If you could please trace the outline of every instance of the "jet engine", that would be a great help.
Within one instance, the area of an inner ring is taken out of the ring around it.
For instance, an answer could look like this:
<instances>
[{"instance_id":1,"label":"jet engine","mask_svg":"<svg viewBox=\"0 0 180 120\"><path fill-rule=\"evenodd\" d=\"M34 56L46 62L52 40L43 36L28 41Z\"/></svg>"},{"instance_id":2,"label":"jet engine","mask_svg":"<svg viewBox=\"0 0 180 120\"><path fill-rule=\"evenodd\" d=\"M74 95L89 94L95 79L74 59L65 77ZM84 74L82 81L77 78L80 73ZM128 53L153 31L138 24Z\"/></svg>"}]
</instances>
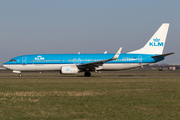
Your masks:
<instances>
[{"instance_id":1,"label":"jet engine","mask_svg":"<svg viewBox=\"0 0 180 120\"><path fill-rule=\"evenodd\" d=\"M73 65L75 66L62 66L60 70L60 74L77 74L79 72L79 68L78 70L77 66Z\"/></svg>"}]
</instances>

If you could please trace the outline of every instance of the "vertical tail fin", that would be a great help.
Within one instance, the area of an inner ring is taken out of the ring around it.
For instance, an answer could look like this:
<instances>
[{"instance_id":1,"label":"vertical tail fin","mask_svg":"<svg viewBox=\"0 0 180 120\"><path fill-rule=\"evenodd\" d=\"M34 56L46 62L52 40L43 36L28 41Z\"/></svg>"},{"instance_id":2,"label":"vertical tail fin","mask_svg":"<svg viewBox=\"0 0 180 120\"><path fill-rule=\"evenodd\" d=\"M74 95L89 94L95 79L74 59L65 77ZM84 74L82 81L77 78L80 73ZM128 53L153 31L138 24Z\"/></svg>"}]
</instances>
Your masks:
<instances>
[{"instance_id":1,"label":"vertical tail fin","mask_svg":"<svg viewBox=\"0 0 180 120\"><path fill-rule=\"evenodd\" d=\"M163 52L163 51L165 44L167 34L169 26L169 23L163 23L161 26L151 38L146 44L143 48L130 52L128 53L132 53L136 54L134 53L141 54L162 54Z\"/></svg>"}]
</instances>

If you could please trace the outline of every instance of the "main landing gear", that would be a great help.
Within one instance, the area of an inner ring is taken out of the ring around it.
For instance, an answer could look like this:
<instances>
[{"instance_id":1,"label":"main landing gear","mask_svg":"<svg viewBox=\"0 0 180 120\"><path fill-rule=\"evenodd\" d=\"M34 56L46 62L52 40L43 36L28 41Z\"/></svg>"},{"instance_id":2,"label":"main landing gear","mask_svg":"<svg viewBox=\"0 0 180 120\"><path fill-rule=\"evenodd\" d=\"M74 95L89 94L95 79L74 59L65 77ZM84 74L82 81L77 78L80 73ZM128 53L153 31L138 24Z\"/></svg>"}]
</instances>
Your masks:
<instances>
[{"instance_id":1,"label":"main landing gear","mask_svg":"<svg viewBox=\"0 0 180 120\"><path fill-rule=\"evenodd\" d=\"M90 77L91 75L92 74L88 71L87 70L84 74L85 77Z\"/></svg>"}]
</instances>

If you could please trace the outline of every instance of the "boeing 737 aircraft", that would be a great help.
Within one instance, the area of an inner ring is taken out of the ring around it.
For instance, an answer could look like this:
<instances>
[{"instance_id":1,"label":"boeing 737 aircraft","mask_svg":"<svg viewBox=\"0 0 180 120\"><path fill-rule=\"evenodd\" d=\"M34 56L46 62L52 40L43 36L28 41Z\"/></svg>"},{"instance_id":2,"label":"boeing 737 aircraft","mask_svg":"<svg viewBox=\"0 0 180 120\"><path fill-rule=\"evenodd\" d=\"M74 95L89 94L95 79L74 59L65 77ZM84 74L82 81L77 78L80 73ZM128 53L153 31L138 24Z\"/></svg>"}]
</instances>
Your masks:
<instances>
[{"instance_id":1,"label":"boeing 737 aircraft","mask_svg":"<svg viewBox=\"0 0 180 120\"><path fill-rule=\"evenodd\" d=\"M3 66L9 69L13 70L14 73L19 73L19 76L22 76L21 72L24 71L46 71L55 70L60 71L60 74L76 74L79 72L84 72L84 76L91 76L91 71L115 70L120 70L129 69L141 66L150 64L164 60L165 57L175 53L171 53L163 54L163 50L165 45L166 38L169 26L169 23L165 23L160 26L160 27L147 43L146 42L145 46L140 49L131 52L125 53L121 53L121 46L119 49L115 54L43 54L25 55L12 58L11 60L3 64Z\"/></svg>"}]
</instances>

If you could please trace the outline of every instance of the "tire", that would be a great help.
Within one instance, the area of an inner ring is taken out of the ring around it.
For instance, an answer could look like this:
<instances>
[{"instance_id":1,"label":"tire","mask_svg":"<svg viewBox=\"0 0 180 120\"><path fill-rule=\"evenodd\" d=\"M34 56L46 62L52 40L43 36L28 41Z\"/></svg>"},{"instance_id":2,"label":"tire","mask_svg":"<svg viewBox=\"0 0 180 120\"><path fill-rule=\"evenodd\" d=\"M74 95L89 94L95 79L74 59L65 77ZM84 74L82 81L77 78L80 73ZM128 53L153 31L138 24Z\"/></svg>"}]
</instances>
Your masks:
<instances>
[{"instance_id":1,"label":"tire","mask_svg":"<svg viewBox=\"0 0 180 120\"><path fill-rule=\"evenodd\" d=\"M91 75L92 74L88 71L89 72L85 72L84 75L86 77L90 77Z\"/></svg>"}]
</instances>

